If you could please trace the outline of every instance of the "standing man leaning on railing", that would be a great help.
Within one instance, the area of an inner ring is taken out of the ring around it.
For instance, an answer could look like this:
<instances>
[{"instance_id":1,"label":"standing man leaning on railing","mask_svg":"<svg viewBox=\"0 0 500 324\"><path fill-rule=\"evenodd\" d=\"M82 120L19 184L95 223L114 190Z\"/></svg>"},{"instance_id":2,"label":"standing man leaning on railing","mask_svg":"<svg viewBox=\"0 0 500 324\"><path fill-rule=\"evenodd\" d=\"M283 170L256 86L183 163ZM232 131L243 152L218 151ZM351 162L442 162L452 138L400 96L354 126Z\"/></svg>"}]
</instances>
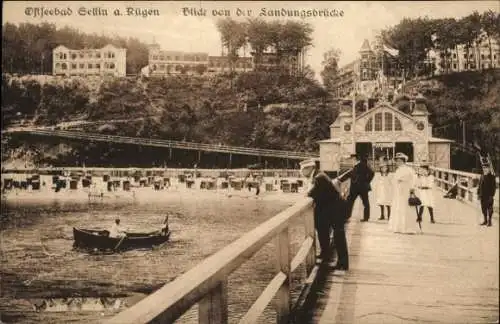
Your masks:
<instances>
[{"instance_id":1,"label":"standing man leaning on railing","mask_svg":"<svg viewBox=\"0 0 500 324\"><path fill-rule=\"evenodd\" d=\"M330 249L330 228L333 227L334 242L338 257L337 263L335 268L341 270L349 270L347 243L345 233L346 211L347 213L346 203L342 197L339 183L335 180L332 181L325 173L320 170L319 161L307 160L300 163L301 172L303 176L310 179L307 195L313 199L314 203L314 215L315 227L318 234L318 239L321 249L320 258L323 262L327 262L331 259L332 253Z\"/></svg>"}]
</instances>

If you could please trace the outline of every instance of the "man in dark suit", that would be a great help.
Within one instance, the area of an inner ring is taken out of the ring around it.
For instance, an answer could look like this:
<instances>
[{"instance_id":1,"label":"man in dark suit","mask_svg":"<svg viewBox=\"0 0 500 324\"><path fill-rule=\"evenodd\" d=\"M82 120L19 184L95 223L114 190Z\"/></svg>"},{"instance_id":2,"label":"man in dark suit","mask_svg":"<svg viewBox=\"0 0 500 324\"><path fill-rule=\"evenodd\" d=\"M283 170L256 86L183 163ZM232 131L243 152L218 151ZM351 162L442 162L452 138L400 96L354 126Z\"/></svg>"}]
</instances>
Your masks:
<instances>
[{"instance_id":1,"label":"man in dark suit","mask_svg":"<svg viewBox=\"0 0 500 324\"><path fill-rule=\"evenodd\" d=\"M333 235L335 247L337 251L338 259L335 268L337 269L348 270L349 265L348 260L348 253L345 232L346 208L345 209L346 202L342 199L338 184L332 182L331 178L319 169L319 162L304 161L301 165L302 172L304 176L308 177L312 176L312 186L308 192L308 196L314 199L314 211L315 227L317 231L321 250L320 258L324 261L329 261L331 257L330 244L330 228L333 227Z\"/></svg>"},{"instance_id":2,"label":"man in dark suit","mask_svg":"<svg viewBox=\"0 0 500 324\"><path fill-rule=\"evenodd\" d=\"M492 225L493 205L493 201L496 190L496 184L495 177L492 173L492 170L486 165L483 169L483 174L481 176L478 188L478 196L480 200L482 213L483 213L484 221L481 225L493 226Z\"/></svg>"},{"instance_id":3,"label":"man in dark suit","mask_svg":"<svg viewBox=\"0 0 500 324\"><path fill-rule=\"evenodd\" d=\"M362 155L356 157L360 160L347 175L342 180L349 178L351 179L349 194L347 198L348 210L348 217L350 218L352 215L352 211L354 203L357 197L360 196L364 207L364 212L363 217L360 221L364 222L368 221L370 217L370 208L368 192L371 191L371 186L370 184L374 176L374 172L368 165L366 156Z\"/></svg>"}]
</instances>

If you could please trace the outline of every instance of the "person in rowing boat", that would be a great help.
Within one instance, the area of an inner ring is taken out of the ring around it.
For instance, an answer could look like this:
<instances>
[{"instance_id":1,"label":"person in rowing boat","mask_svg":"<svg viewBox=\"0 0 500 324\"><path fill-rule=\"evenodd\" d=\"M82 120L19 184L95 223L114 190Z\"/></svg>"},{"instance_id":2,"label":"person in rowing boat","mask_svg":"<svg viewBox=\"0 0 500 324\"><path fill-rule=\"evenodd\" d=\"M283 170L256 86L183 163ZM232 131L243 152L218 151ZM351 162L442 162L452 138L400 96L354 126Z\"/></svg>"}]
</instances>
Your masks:
<instances>
[{"instance_id":1,"label":"person in rowing boat","mask_svg":"<svg viewBox=\"0 0 500 324\"><path fill-rule=\"evenodd\" d=\"M164 223L162 226L161 230L161 234L163 235L167 235L169 233L168 214L165 218Z\"/></svg>"},{"instance_id":2,"label":"person in rowing boat","mask_svg":"<svg viewBox=\"0 0 500 324\"><path fill-rule=\"evenodd\" d=\"M115 222L111 227L109 231L109 237L114 238L122 238L126 236L126 232L124 228L121 226L120 225L120 219L116 217Z\"/></svg>"}]
</instances>

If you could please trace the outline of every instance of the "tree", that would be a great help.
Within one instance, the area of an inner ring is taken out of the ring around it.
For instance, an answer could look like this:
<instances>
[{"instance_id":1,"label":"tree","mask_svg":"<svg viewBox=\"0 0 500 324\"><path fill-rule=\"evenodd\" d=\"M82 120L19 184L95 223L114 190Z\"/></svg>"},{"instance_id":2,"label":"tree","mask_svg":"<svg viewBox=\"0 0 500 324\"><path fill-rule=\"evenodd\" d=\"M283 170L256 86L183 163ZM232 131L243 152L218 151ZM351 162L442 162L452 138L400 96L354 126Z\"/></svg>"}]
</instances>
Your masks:
<instances>
[{"instance_id":1,"label":"tree","mask_svg":"<svg viewBox=\"0 0 500 324\"><path fill-rule=\"evenodd\" d=\"M482 14L481 19L481 24L486 36L488 43L489 48L490 68L494 68L496 63L493 57L492 42L492 38L495 39L500 40L500 14L496 14L492 10L488 10Z\"/></svg>"},{"instance_id":2,"label":"tree","mask_svg":"<svg viewBox=\"0 0 500 324\"><path fill-rule=\"evenodd\" d=\"M399 59L401 64L405 71L405 77L412 77L416 75L418 64L422 62L427 56L428 51L432 48L433 43L432 38L434 24L429 18L418 18L416 19L404 18L398 25L384 30L380 33L384 42L393 48L399 50Z\"/></svg>"},{"instance_id":3,"label":"tree","mask_svg":"<svg viewBox=\"0 0 500 324\"><path fill-rule=\"evenodd\" d=\"M270 45L269 39L267 35L267 24L264 20L256 18L252 18L248 20L247 27L247 40L251 47L254 52L255 62L260 64L263 54Z\"/></svg>"},{"instance_id":4,"label":"tree","mask_svg":"<svg viewBox=\"0 0 500 324\"><path fill-rule=\"evenodd\" d=\"M230 71L233 72L234 68L234 64L238 58L238 52L243 46L246 42L246 24L242 22L238 22L230 18L218 20L216 24L217 28L221 35L221 39L222 43L227 49L227 54L230 66Z\"/></svg>"},{"instance_id":5,"label":"tree","mask_svg":"<svg viewBox=\"0 0 500 324\"><path fill-rule=\"evenodd\" d=\"M335 80L338 74L338 62L340 58L341 52L339 49L333 48L322 55L324 59L322 63L323 69L320 73L323 81L323 85L329 90L333 90L335 84Z\"/></svg>"},{"instance_id":6,"label":"tree","mask_svg":"<svg viewBox=\"0 0 500 324\"><path fill-rule=\"evenodd\" d=\"M482 35L481 16L476 10L471 15L464 17L461 22L464 26L465 30L465 37L467 49L467 60L470 60L469 53L470 48L475 48L475 55L476 59L474 63L478 69L481 65L480 59L479 46L482 40L481 33Z\"/></svg>"}]
</instances>

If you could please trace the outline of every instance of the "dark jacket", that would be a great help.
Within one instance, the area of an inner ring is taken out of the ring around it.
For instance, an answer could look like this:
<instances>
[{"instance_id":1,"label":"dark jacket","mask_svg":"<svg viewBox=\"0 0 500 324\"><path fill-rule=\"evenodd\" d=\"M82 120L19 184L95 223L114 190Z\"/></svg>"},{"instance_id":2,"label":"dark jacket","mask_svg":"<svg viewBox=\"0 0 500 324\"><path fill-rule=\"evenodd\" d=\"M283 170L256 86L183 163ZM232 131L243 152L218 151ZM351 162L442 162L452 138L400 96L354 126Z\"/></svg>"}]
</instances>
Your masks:
<instances>
[{"instance_id":1,"label":"dark jacket","mask_svg":"<svg viewBox=\"0 0 500 324\"><path fill-rule=\"evenodd\" d=\"M350 189L351 192L358 192L369 191L372 189L370 184L374 176L374 171L365 163L357 163L353 168L343 179L344 180L348 178L351 178Z\"/></svg>"},{"instance_id":2,"label":"dark jacket","mask_svg":"<svg viewBox=\"0 0 500 324\"><path fill-rule=\"evenodd\" d=\"M481 198L493 197L495 195L496 189L496 182L495 177L492 173L485 175L481 176L478 188L478 196Z\"/></svg>"},{"instance_id":3,"label":"dark jacket","mask_svg":"<svg viewBox=\"0 0 500 324\"><path fill-rule=\"evenodd\" d=\"M346 219L346 203L338 191L334 187L330 178L323 172L319 172L315 177L313 186L308 195L314 200L314 212L317 222L323 223L326 222L336 224L343 224Z\"/></svg>"}]
</instances>

